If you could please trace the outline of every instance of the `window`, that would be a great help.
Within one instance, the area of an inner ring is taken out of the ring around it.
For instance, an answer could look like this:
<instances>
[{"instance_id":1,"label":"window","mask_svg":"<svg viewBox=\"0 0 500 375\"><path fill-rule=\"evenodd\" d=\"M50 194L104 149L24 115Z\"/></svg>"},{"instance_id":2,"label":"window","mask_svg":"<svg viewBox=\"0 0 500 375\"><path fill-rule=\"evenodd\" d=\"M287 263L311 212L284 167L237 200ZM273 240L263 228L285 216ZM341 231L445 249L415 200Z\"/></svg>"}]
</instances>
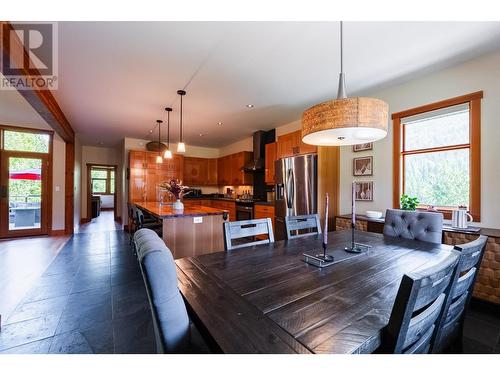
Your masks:
<instances>
[{"instance_id":1,"label":"window","mask_svg":"<svg viewBox=\"0 0 500 375\"><path fill-rule=\"evenodd\" d=\"M115 190L115 185L114 187L115 181L114 170L107 168L92 168L91 173L91 178L92 194L99 194L110 195L114 194Z\"/></svg>"},{"instance_id":2,"label":"window","mask_svg":"<svg viewBox=\"0 0 500 375\"><path fill-rule=\"evenodd\" d=\"M452 209L460 205L467 206L476 221L480 221L480 102L482 92L455 98L394 114L393 113L394 136L394 206L399 208L399 199L402 194L418 197L422 209L429 205L433 205L449 219Z\"/></svg>"},{"instance_id":3,"label":"window","mask_svg":"<svg viewBox=\"0 0 500 375\"><path fill-rule=\"evenodd\" d=\"M45 133L36 133L19 131L5 130L3 132L4 149L7 150L31 152L42 153L49 153L50 135Z\"/></svg>"}]
</instances>

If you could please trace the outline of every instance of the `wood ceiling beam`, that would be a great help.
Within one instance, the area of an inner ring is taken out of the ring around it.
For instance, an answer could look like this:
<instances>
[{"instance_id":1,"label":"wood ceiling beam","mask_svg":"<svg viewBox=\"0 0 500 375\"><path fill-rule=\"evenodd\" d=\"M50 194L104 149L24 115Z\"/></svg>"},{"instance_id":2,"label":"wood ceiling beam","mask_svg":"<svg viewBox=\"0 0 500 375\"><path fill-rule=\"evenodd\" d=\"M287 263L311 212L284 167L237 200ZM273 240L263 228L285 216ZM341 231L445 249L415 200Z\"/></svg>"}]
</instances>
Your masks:
<instances>
[{"instance_id":1,"label":"wood ceiling beam","mask_svg":"<svg viewBox=\"0 0 500 375\"><path fill-rule=\"evenodd\" d=\"M49 124L66 143L74 143L74 131L50 90L19 90L18 91L44 120ZM9 39L10 33L13 29L11 22L0 21L0 28L2 36L2 42L0 45L0 57L10 59L16 66L20 67L20 74L29 78L41 77L40 72L36 69L31 68L32 72L25 68L23 62L29 60L29 56L23 45L17 36ZM10 44L8 51L5 46ZM3 66L0 72L4 73ZM32 73L35 69L35 74Z\"/></svg>"}]
</instances>

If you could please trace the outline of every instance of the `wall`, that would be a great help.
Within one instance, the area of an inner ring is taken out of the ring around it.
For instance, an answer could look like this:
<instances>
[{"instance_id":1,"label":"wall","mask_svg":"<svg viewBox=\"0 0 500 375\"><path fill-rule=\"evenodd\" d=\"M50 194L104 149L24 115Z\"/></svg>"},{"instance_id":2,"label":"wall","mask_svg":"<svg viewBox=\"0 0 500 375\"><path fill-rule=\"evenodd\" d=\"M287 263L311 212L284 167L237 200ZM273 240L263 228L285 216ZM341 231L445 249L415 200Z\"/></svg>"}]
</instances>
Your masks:
<instances>
[{"instance_id":1,"label":"wall","mask_svg":"<svg viewBox=\"0 0 500 375\"><path fill-rule=\"evenodd\" d=\"M498 173L498 160L500 160L500 148L498 144L500 137L500 53L491 53L467 62L383 91L368 94L386 101L389 105L390 113L397 112L449 98L483 90L481 136L481 226L500 228L500 202L497 198L500 184L500 173ZM375 143L373 151L353 153L351 147L342 147L341 152L341 197L350 197L350 183L353 178L351 165L353 157L357 156L374 155L374 176L366 179L374 180L374 202L359 202L357 212L362 213L369 209L384 210L392 205L392 168L393 164L392 147L392 123L390 123L388 136L384 139ZM348 199L341 199L341 213L346 213L350 211L350 203Z\"/></svg>"},{"instance_id":2,"label":"wall","mask_svg":"<svg viewBox=\"0 0 500 375\"><path fill-rule=\"evenodd\" d=\"M119 149L117 148L86 146L82 146L82 159L81 198L81 207L82 217L87 218L87 176L87 164L117 165L116 187L117 197L117 201L120 202L121 196L121 181L119 177L122 173L121 163L119 161ZM118 204L116 216L121 216L121 208Z\"/></svg>"},{"instance_id":3,"label":"wall","mask_svg":"<svg viewBox=\"0 0 500 375\"><path fill-rule=\"evenodd\" d=\"M44 120L15 89L12 90L0 90L0 124L13 126L47 130L53 130ZM65 142L54 132L53 145L53 158L52 162L53 170L53 184L51 187L53 195L53 201L51 210L52 214L52 230L60 230L64 229L64 212L65 190ZM0 73L0 79L4 77Z\"/></svg>"},{"instance_id":4,"label":"wall","mask_svg":"<svg viewBox=\"0 0 500 375\"><path fill-rule=\"evenodd\" d=\"M81 219L81 186L82 164L82 146L78 135L75 135L75 157L74 180L74 227L75 231L78 227Z\"/></svg>"}]
</instances>

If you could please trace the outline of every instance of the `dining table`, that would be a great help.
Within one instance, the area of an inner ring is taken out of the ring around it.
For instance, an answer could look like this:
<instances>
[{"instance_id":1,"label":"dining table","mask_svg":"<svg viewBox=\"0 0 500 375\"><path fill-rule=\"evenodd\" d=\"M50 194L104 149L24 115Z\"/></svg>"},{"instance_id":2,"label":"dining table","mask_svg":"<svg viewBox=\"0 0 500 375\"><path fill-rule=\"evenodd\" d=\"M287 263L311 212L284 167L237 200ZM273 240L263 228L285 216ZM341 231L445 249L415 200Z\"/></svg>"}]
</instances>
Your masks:
<instances>
[{"instance_id":1,"label":"dining table","mask_svg":"<svg viewBox=\"0 0 500 375\"><path fill-rule=\"evenodd\" d=\"M334 256L333 264L323 268L306 263L304 255L322 253L322 235L315 235L193 257L189 257L176 260L179 287L192 320L214 352L229 353L281 353L324 354L371 353L381 346L384 328L388 322L402 276L417 270L435 265L446 258L450 253L452 246L394 237L361 231L355 231L355 240L370 247L358 254L348 252L343 249L351 244L351 230L328 232L327 254Z\"/></svg>"}]
</instances>

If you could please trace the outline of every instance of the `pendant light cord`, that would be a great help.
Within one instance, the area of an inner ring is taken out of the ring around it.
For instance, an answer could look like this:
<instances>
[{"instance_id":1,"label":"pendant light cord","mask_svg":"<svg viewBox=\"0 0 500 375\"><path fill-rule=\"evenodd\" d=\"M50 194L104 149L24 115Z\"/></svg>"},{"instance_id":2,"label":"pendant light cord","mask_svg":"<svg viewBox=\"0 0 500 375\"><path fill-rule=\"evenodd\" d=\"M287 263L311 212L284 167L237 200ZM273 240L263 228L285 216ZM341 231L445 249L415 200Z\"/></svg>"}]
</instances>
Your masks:
<instances>
[{"instance_id":1,"label":"pendant light cord","mask_svg":"<svg viewBox=\"0 0 500 375\"><path fill-rule=\"evenodd\" d=\"M161 126L160 128L161 123L158 119L157 121L158 125L158 153L161 157L161 145L160 147L161 141Z\"/></svg>"},{"instance_id":2,"label":"pendant light cord","mask_svg":"<svg viewBox=\"0 0 500 375\"><path fill-rule=\"evenodd\" d=\"M169 122L170 124L170 111L167 111L167 149L169 149L170 145L169 126L170 128Z\"/></svg>"},{"instance_id":3,"label":"pendant light cord","mask_svg":"<svg viewBox=\"0 0 500 375\"><path fill-rule=\"evenodd\" d=\"M179 95L181 96L180 101L180 141L183 142L183 95Z\"/></svg>"},{"instance_id":4,"label":"pendant light cord","mask_svg":"<svg viewBox=\"0 0 500 375\"><path fill-rule=\"evenodd\" d=\"M340 68L342 74L343 72L343 23L344 22L340 21Z\"/></svg>"}]
</instances>

